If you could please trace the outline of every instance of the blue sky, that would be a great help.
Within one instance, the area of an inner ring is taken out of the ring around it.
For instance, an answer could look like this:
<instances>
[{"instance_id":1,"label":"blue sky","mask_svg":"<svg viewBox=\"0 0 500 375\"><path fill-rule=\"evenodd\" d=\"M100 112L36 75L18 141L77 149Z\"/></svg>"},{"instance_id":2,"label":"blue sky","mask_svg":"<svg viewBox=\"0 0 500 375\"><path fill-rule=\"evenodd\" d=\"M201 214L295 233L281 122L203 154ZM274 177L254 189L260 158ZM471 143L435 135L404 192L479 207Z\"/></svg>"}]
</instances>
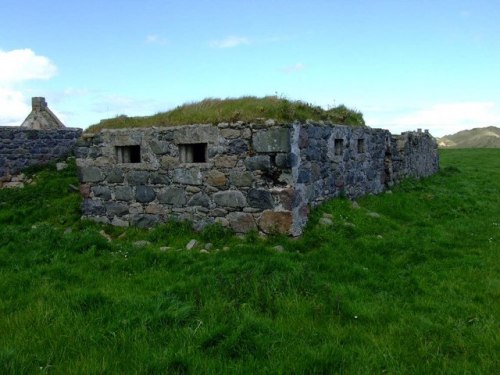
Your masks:
<instances>
[{"instance_id":1,"label":"blue sky","mask_svg":"<svg viewBox=\"0 0 500 375\"><path fill-rule=\"evenodd\" d=\"M147 115L170 109L183 103L210 97L224 97L280 95L326 107L341 104L361 110L369 126L387 128L395 132L420 128L429 129L433 135L440 136L468 128L500 124L500 0L423 0L413 1L353 0L307 1L285 0L210 1L108 0L36 1L3 0L0 4L0 125L19 125L29 112L31 96L44 96L50 107L68 126L85 128L101 119L121 115Z\"/></svg>"}]
</instances>

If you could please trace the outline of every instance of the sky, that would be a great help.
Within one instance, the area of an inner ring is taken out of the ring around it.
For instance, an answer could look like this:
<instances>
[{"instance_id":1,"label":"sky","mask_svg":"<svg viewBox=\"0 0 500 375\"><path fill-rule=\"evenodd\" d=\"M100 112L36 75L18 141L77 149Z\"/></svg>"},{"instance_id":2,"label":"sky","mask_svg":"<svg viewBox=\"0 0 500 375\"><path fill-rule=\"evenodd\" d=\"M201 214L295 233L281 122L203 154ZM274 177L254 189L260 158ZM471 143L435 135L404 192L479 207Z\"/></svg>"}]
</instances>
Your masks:
<instances>
[{"instance_id":1,"label":"sky","mask_svg":"<svg viewBox=\"0 0 500 375\"><path fill-rule=\"evenodd\" d=\"M0 5L0 125L20 125L31 109L31 97L44 96L51 108L67 126L85 128L103 119L120 115L137 116L150 115L171 109L176 106L210 97L224 98L228 97L277 95L293 100L300 100L327 108L341 104L361 111L368 126L388 129L395 133L422 128L437 137L476 127L500 125L500 0L176 0L70 0L1 0Z\"/></svg>"}]
</instances>

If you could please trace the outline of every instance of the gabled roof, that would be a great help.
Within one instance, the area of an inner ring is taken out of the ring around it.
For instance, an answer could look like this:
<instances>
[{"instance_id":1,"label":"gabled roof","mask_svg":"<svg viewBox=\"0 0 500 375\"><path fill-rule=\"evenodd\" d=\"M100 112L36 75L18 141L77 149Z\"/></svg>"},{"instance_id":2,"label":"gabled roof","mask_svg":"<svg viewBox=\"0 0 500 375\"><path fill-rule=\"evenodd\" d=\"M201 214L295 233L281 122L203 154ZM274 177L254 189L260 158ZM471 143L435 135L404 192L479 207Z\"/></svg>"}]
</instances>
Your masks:
<instances>
[{"instance_id":1,"label":"gabled roof","mask_svg":"<svg viewBox=\"0 0 500 375\"><path fill-rule=\"evenodd\" d=\"M41 130L54 129L60 129L66 127L48 107L44 97L32 97L32 111L27 117L21 125L21 127L25 128Z\"/></svg>"}]
</instances>

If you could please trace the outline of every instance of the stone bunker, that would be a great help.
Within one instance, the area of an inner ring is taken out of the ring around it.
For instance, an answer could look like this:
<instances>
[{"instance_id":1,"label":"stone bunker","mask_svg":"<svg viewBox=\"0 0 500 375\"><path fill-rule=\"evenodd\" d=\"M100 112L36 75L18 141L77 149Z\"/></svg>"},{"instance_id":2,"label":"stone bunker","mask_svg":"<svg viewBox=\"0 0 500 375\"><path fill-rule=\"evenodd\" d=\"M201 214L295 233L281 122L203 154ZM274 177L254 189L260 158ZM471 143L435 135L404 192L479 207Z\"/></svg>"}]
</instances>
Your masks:
<instances>
[{"instance_id":1,"label":"stone bunker","mask_svg":"<svg viewBox=\"0 0 500 375\"><path fill-rule=\"evenodd\" d=\"M198 229L212 223L218 223L241 233L256 230L266 233L276 232L295 236L300 235L307 221L310 208L328 199L342 195L353 198L369 193L377 194L405 177L424 177L435 173L439 167L436 141L428 132L408 132L394 137L388 130L315 122L279 124L269 120L250 123L237 122L202 125L103 130L95 134L84 134L75 147L84 201L82 205L83 217L114 225L147 227L170 219L189 220Z\"/></svg>"}]
</instances>

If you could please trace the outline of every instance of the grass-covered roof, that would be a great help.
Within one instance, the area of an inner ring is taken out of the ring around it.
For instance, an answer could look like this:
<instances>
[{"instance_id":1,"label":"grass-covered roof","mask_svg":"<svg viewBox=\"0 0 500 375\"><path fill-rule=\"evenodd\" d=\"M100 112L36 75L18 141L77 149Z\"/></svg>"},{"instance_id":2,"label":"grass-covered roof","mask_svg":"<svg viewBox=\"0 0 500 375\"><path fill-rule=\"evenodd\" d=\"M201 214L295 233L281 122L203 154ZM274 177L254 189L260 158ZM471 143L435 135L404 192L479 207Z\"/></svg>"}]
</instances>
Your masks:
<instances>
[{"instance_id":1,"label":"grass-covered roof","mask_svg":"<svg viewBox=\"0 0 500 375\"><path fill-rule=\"evenodd\" d=\"M238 121L251 122L257 119L273 119L278 122L317 120L328 121L333 123L360 126L365 125L362 113L356 110L350 109L343 105L336 106L326 110L321 107L301 101L293 101L285 98L274 96L259 97L245 96L247 97L221 99L215 98L208 98L198 102L186 103L166 112L162 112L151 116L131 117L121 115L114 118L102 120L88 129L89 132L96 132L102 129L110 129L157 126L171 126L191 124L209 123L216 124L222 122L234 122Z\"/></svg>"}]
</instances>

